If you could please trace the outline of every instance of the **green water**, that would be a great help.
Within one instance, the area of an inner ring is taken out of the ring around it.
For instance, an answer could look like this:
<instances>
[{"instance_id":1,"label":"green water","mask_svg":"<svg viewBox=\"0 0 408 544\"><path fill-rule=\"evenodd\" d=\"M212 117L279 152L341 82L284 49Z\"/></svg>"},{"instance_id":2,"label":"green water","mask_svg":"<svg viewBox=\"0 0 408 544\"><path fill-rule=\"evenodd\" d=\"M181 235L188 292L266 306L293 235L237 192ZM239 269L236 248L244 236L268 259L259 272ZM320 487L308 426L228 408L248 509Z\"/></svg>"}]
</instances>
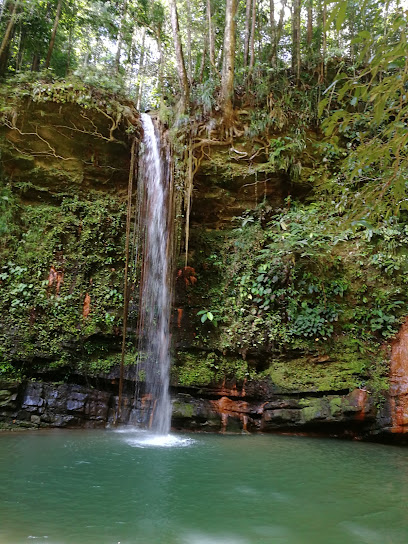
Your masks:
<instances>
[{"instance_id":1,"label":"green water","mask_svg":"<svg viewBox=\"0 0 408 544\"><path fill-rule=\"evenodd\" d=\"M48 431L0 434L0 544L36 543L59 544L220 544L406 544L408 540L408 450L389 446L284 436L235 436L201 435L180 436L178 441L165 447L143 442L146 436L140 433L105 431Z\"/></svg>"}]
</instances>

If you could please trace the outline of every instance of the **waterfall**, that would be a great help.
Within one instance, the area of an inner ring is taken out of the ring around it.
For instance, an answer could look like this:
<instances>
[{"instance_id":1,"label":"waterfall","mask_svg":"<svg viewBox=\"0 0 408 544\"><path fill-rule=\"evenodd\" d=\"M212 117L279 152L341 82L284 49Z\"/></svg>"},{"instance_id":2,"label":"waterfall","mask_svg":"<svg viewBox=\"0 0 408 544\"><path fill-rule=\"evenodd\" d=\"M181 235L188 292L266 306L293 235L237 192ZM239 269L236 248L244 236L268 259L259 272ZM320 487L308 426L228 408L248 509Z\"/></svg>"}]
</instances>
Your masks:
<instances>
[{"instance_id":1,"label":"waterfall","mask_svg":"<svg viewBox=\"0 0 408 544\"><path fill-rule=\"evenodd\" d=\"M140 402L143 414L144 424L156 433L166 434L170 431L171 415L171 404L169 392L170 350L169 323L170 314L169 261L170 236L169 231L169 193L167 169L161 157L160 142L150 115L141 114L144 133L143 146L139 170L138 193L139 209L138 216L139 244L137 249L141 263L141 279L138 328L139 342L137 369L139 380L145 383L144 394Z\"/></svg>"}]
</instances>

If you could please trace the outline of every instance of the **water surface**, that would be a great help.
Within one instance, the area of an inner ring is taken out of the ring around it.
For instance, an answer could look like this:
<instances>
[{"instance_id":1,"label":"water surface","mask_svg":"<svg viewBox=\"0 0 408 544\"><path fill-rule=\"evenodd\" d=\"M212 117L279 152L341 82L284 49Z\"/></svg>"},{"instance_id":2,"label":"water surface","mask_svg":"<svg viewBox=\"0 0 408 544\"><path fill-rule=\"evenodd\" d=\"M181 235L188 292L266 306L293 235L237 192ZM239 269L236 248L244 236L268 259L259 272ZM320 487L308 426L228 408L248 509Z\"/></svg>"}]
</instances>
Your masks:
<instances>
[{"instance_id":1,"label":"water surface","mask_svg":"<svg viewBox=\"0 0 408 544\"><path fill-rule=\"evenodd\" d=\"M17 544L29 542L55 544L215 544L406 544L408 540L408 450L389 446L287 436L265 436L173 435L163 441L142 432L122 431L54 431L0 434L0 544Z\"/></svg>"}]
</instances>

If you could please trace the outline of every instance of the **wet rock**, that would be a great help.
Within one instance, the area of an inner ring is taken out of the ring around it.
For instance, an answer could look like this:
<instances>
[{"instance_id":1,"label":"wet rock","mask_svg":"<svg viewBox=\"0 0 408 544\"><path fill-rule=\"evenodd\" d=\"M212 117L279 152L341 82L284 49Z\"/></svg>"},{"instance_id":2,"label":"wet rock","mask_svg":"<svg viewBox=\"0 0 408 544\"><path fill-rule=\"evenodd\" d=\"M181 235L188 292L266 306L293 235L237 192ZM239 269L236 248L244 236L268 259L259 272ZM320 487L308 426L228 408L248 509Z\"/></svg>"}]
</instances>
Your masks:
<instances>
[{"instance_id":1,"label":"wet rock","mask_svg":"<svg viewBox=\"0 0 408 544\"><path fill-rule=\"evenodd\" d=\"M303 407L301 410L301 419L303 424L315 423L319 421L326 420L330 417L330 409L326 398L313 398L308 401L308 405Z\"/></svg>"},{"instance_id":2,"label":"wet rock","mask_svg":"<svg viewBox=\"0 0 408 544\"><path fill-rule=\"evenodd\" d=\"M399 433L404 434L408 432L408 318L401 328L392 345L390 367L389 409L391 417L391 426L388 430L392 433Z\"/></svg>"},{"instance_id":3,"label":"wet rock","mask_svg":"<svg viewBox=\"0 0 408 544\"><path fill-rule=\"evenodd\" d=\"M264 404L264 410L272 410L288 408L299 408L299 402L297 399L289 398L276 398Z\"/></svg>"},{"instance_id":4,"label":"wet rock","mask_svg":"<svg viewBox=\"0 0 408 544\"><path fill-rule=\"evenodd\" d=\"M8 389L2 389L4 390L0 390L0 408L8 407L13 406L17 398L17 393L12 390Z\"/></svg>"},{"instance_id":5,"label":"wet rock","mask_svg":"<svg viewBox=\"0 0 408 544\"><path fill-rule=\"evenodd\" d=\"M33 411L37 410L44 405L44 400L42 396L43 390L43 385L40 383L28 383L25 392L22 405L22 408L28 411Z\"/></svg>"},{"instance_id":6,"label":"wet rock","mask_svg":"<svg viewBox=\"0 0 408 544\"><path fill-rule=\"evenodd\" d=\"M101 391L77 385L28 382L27 384L20 384L18 388L22 389L20 405L18 401L18 392L2 390L1 398L4 405L0 415L0 421L10 424L14 420L20 422L26 422L31 425L42 426L65 427L70 426L95 427L105 425L108 419L109 408L111 403L111 394L105 391Z\"/></svg>"},{"instance_id":7,"label":"wet rock","mask_svg":"<svg viewBox=\"0 0 408 544\"><path fill-rule=\"evenodd\" d=\"M67 400L66 405L68 411L78 411L83 412L85 409L85 404L87 400L88 396L87 394L76 390L69 391L69 396Z\"/></svg>"},{"instance_id":8,"label":"wet rock","mask_svg":"<svg viewBox=\"0 0 408 544\"><path fill-rule=\"evenodd\" d=\"M277 409L273 410L265 410L262 417L261 429L265 431L278 428L280 427L297 426L301 419L301 414L299 410L287 409Z\"/></svg>"}]
</instances>

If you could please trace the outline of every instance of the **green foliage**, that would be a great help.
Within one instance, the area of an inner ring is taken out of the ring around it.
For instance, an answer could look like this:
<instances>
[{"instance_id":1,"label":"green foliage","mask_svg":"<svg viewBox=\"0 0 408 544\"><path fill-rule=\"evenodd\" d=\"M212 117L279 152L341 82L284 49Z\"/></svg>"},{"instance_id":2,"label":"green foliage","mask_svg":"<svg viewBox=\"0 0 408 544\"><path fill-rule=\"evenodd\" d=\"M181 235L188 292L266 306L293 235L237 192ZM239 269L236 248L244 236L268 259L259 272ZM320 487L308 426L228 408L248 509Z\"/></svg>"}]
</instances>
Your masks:
<instances>
[{"instance_id":1,"label":"green foliage","mask_svg":"<svg viewBox=\"0 0 408 544\"><path fill-rule=\"evenodd\" d=\"M193 88L192 97L198 108L203 110L204 114L208 114L212 112L215 104L215 93L216 81L210 78L201 83Z\"/></svg>"},{"instance_id":2,"label":"green foliage","mask_svg":"<svg viewBox=\"0 0 408 544\"><path fill-rule=\"evenodd\" d=\"M406 250L408 242L405 223L386 222L375 228L368 223L360 222L352 227L342 224L338 215L321 204L299 205L291 201L290 207L275 216L262 228L261 223L265 222L262 207L245 217L241 226L224 239L224 246L212 246L205 266L218 269L207 306L218 310L220 330L215 337L215 330L206 338L200 334L196 341L221 349L246 354L263 352L276 353L298 350L313 352L317 349L333 350L344 333L355 340L354 351L369 349L396 333L408 302L405 288L407 267ZM198 315L204 320L208 310L201 310Z\"/></svg>"},{"instance_id":3,"label":"green foliage","mask_svg":"<svg viewBox=\"0 0 408 544\"><path fill-rule=\"evenodd\" d=\"M123 95L123 86L120 81L120 76L112 77L100 76L96 70L88 69L86 75L79 72L75 75L67 78L58 78L49 70L34 74L25 72L8 79L6 84L2 86L0 93L0 111L7 112L15 112L18 99L29 99L38 103L54 102L58 104L73 103L85 109L93 109L109 115L120 116L124 109L123 103L127 100Z\"/></svg>"},{"instance_id":4,"label":"green foliage","mask_svg":"<svg viewBox=\"0 0 408 544\"><path fill-rule=\"evenodd\" d=\"M2 266L0 270L0 306L1 310L0 327L0 356L9 363L28 364L34 360L38 362L61 361L62 353L68 353L68 365L83 357L81 345L92 335L111 335L114 339L120 326L123 300L122 276L125 210L121 201L111 197L101 197L90 200L66 197L59 207L47 204L26 205L20 208L20 215L14 217L12 225L14 236L10 237L7 247L1 248ZM90 295L90 314L83 316L85 294ZM15 193L10 198L17 200ZM116 350L116 339L112 343Z\"/></svg>"},{"instance_id":5,"label":"green foliage","mask_svg":"<svg viewBox=\"0 0 408 544\"><path fill-rule=\"evenodd\" d=\"M212 323L216 328L218 324L218 322L214 315L217 311L215 310L211 311L207 310L199 310L201 311L197 312L197 316L201 316L200 319L201 323L205 323L207 320Z\"/></svg>"},{"instance_id":6,"label":"green foliage","mask_svg":"<svg viewBox=\"0 0 408 544\"><path fill-rule=\"evenodd\" d=\"M406 65L408 50L406 35L407 21L407 13L397 9L390 17L383 34L377 35L366 30L359 32L352 42L360 46L359 67L357 73L342 72L337 74L335 80L326 90L327 97L322 100L320 106L321 113L335 101L337 106L324 121L323 126L328 139L336 135L342 139L348 152L341 165L341 172L333 180L344 210L348 209L352 215L376 220L389 217L408 209L407 186L408 165L406 120L408 109L406 95L408 80Z\"/></svg>"},{"instance_id":7,"label":"green foliage","mask_svg":"<svg viewBox=\"0 0 408 544\"><path fill-rule=\"evenodd\" d=\"M12 193L9 187L0 187L0 234L3 243L9 238L5 235L10 235L13 233L14 229L15 216L17 212L18 206Z\"/></svg>"}]
</instances>

